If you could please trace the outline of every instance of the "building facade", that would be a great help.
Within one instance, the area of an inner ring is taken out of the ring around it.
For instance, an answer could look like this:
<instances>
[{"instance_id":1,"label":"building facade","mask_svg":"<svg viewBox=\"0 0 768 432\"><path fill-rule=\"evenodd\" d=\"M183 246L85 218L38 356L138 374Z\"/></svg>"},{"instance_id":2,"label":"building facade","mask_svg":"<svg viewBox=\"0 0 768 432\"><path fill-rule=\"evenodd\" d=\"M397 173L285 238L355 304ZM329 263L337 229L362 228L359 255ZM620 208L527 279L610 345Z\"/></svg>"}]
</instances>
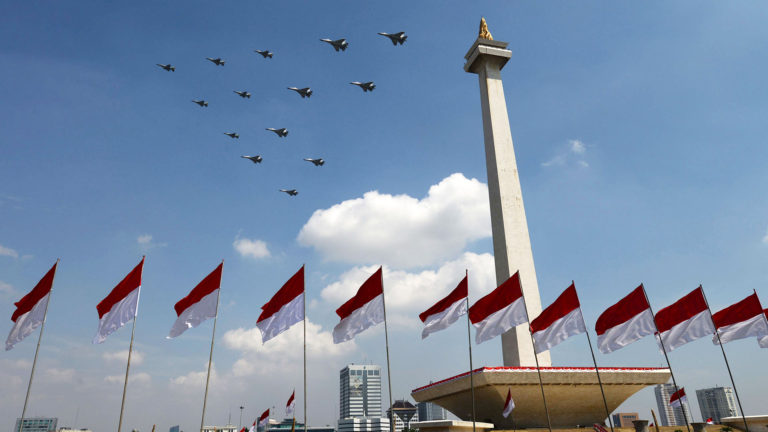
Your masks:
<instances>
[{"instance_id":1,"label":"building facade","mask_svg":"<svg viewBox=\"0 0 768 432\"><path fill-rule=\"evenodd\" d=\"M720 423L723 417L738 416L738 412L734 394L732 387L716 387L704 389L696 390L696 394L702 417L705 422L707 418L712 418L715 423Z\"/></svg>"},{"instance_id":2,"label":"building facade","mask_svg":"<svg viewBox=\"0 0 768 432\"><path fill-rule=\"evenodd\" d=\"M410 423L419 421L419 420L417 407L405 400L395 400L393 403L392 409L394 409L395 419L395 432L401 432L406 429L410 429ZM387 418L391 418L391 409L387 409Z\"/></svg>"},{"instance_id":3,"label":"building facade","mask_svg":"<svg viewBox=\"0 0 768 432\"><path fill-rule=\"evenodd\" d=\"M268 427L268 432L290 432L293 427L295 432L304 432L304 423L297 421L294 422L294 418L285 418L282 422L276 423L271 421ZM327 426L323 427L308 427L306 432L335 432L335 428L331 426Z\"/></svg>"},{"instance_id":4,"label":"building facade","mask_svg":"<svg viewBox=\"0 0 768 432\"><path fill-rule=\"evenodd\" d=\"M169 432L180 432L180 427L181 426L178 425L170 427Z\"/></svg>"},{"instance_id":5,"label":"building facade","mask_svg":"<svg viewBox=\"0 0 768 432\"><path fill-rule=\"evenodd\" d=\"M612 420L614 427L633 428L635 425L631 422L639 419L639 413L616 413L612 415Z\"/></svg>"},{"instance_id":6,"label":"building facade","mask_svg":"<svg viewBox=\"0 0 768 432\"><path fill-rule=\"evenodd\" d=\"M351 364L340 371L340 419L353 418L382 418L382 412L381 367L377 365L357 365Z\"/></svg>"},{"instance_id":7,"label":"building facade","mask_svg":"<svg viewBox=\"0 0 768 432\"><path fill-rule=\"evenodd\" d=\"M22 425L20 418L17 418L14 429L15 432L43 432L56 431L57 429L58 418L33 417L35 418L25 418Z\"/></svg>"},{"instance_id":8,"label":"building facade","mask_svg":"<svg viewBox=\"0 0 768 432\"><path fill-rule=\"evenodd\" d=\"M390 423L388 418L378 418L353 418L339 419L338 424L338 432L390 432Z\"/></svg>"},{"instance_id":9,"label":"building facade","mask_svg":"<svg viewBox=\"0 0 768 432\"><path fill-rule=\"evenodd\" d=\"M204 432L239 432L239 430L238 426L234 425L228 425L224 426L204 426L203 431Z\"/></svg>"},{"instance_id":10,"label":"building facade","mask_svg":"<svg viewBox=\"0 0 768 432\"><path fill-rule=\"evenodd\" d=\"M662 426L686 426L686 417L689 422L693 420L690 415L690 409L687 402L678 407L673 408L669 403L671 397L675 392L675 385L667 383L655 386L654 391L660 416L660 421Z\"/></svg>"},{"instance_id":11,"label":"building facade","mask_svg":"<svg viewBox=\"0 0 768 432\"><path fill-rule=\"evenodd\" d=\"M440 406L430 402L421 402L417 404L418 415L417 413L419 421L443 420L447 418L446 411Z\"/></svg>"}]
</instances>

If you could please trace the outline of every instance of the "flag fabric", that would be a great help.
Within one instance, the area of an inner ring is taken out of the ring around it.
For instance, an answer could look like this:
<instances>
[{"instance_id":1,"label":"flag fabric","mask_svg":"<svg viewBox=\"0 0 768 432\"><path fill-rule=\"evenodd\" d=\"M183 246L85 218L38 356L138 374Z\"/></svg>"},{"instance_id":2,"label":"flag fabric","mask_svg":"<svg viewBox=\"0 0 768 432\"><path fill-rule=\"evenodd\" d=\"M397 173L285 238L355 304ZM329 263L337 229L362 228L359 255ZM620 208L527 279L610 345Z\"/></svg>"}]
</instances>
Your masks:
<instances>
[{"instance_id":1,"label":"flag fabric","mask_svg":"<svg viewBox=\"0 0 768 432\"><path fill-rule=\"evenodd\" d=\"M15 323L7 337L5 349L7 351L12 349L16 343L20 342L42 324L45 318L45 313L48 303L58 262L53 265L53 266L43 277L30 292L15 303L16 309L12 315L11 320Z\"/></svg>"},{"instance_id":2,"label":"flag fabric","mask_svg":"<svg viewBox=\"0 0 768 432\"><path fill-rule=\"evenodd\" d=\"M712 418L710 417L706 419L705 423L708 424L714 424L714 422Z\"/></svg>"},{"instance_id":3,"label":"flag fabric","mask_svg":"<svg viewBox=\"0 0 768 432\"><path fill-rule=\"evenodd\" d=\"M603 426L597 423L594 423L593 426L593 430L596 432L608 432L606 428Z\"/></svg>"},{"instance_id":4,"label":"flag fabric","mask_svg":"<svg viewBox=\"0 0 768 432\"><path fill-rule=\"evenodd\" d=\"M246 432L246 427L244 427L238 432Z\"/></svg>"},{"instance_id":5,"label":"flag fabric","mask_svg":"<svg viewBox=\"0 0 768 432\"><path fill-rule=\"evenodd\" d=\"M420 314L419 317L425 326L422 332L422 339L426 338L429 334L445 329L458 320L463 315L467 314L468 278L465 276L455 289L445 297L428 309Z\"/></svg>"},{"instance_id":6,"label":"flag fabric","mask_svg":"<svg viewBox=\"0 0 768 432\"><path fill-rule=\"evenodd\" d=\"M481 343L500 335L516 326L524 323L528 320L518 271L493 291L480 299L470 307L468 312L471 323L476 327L476 343Z\"/></svg>"},{"instance_id":7,"label":"flag fabric","mask_svg":"<svg viewBox=\"0 0 768 432\"><path fill-rule=\"evenodd\" d=\"M258 318L256 324L262 335L262 342L264 343L285 331L293 325L305 319L305 305L304 266L302 266L283 286L262 308L262 312Z\"/></svg>"},{"instance_id":8,"label":"flag fabric","mask_svg":"<svg viewBox=\"0 0 768 432\"><path fill-rule=\"evenodd\" d=\"M293 417L294 413L295 405L295 390L294 390L291 395L287 402L286 407L286 418L288 418Z\"/></svg>"},{"instance_id":9,"label":"flag fabric","mask_svg":"<svg viewBox=\"0 0 768 432\"><path fill-rule=\"evenodd\" d=\"M223 262L216 269L207 276L185 297L176 303L174 307L177 314L177 318L173 325L167 338L174 338L184 333L187 329L194 328L206 320L216 316L222 275Z\"/></svg>"},{"instance_id":10,"label":"flag fabric","mask_svg":"<svg viewBox=\"0 0 768 432\"><path fill-rule=\"evenodd\" d=\"M537 354L550 349L572 336L585 333L586 329L580 307L580 303L573 282L562 294L535 319L531 321L530 327L535 343L535 350Z\"/></svg>"},{"instance_id":11,"label":"flag fabric","mask_svg":"<svg viewBox=\"0 0 768 432\"><path fill-rule=\"evenodd\" d=\"M134 319L138 311L138 307L142 277L144 258L140 262L97 306L97 310L99 315L99 323L97 333L93 340L93 344L101 344L112 333Z\"/></svg>"},{"instance_id":12,"label":"flag fabric","mask_svg":"<svg viewBox=\"0 0 768 432\"><path fill-rule=\"evenodd\" d=\"M760 338L768 336L768 326L763 309L755 292L743 300L725 308L714 314L712 318L718 331L720 342L727 343L736 340L754 336ZM718 343L717 334L713 339L714 344Z\"/></svg>"},{"instance_id":13,"label":"flag fabric","mask_svg":"<svg viewBox=\"0 0 768 432\"><path fill-rule=\"evenodd\" d=\"M758 338L759 347L763 348L768 348L768 335ZM764 315L766 319L766 322L768 322L768 309L764 309Z\"/></svg>"},{"instance_id":14,"label":"flag fabric","mask_svg":"<svg viewBox=\"0 0 768 432\"><path fill-rule=\"evenodd\" d=\"M257 421L259 420L254 420L254 421L252 425L249 429L248 432L256 432L257 426Z\"/></svg>"},{"instance_id":15,"label":"flag fabric","mask_svg":"<svg viewBox=\"0 0 768 432\"><path fill-rule=\"evenodd\" d=\"M598 336L598 347L602 353L606 354L615 351L657 331L651 310L646 298L644 288L642 284L628 295L602 313L596 323L595 329Z\"/></svg>"},{"instance_id":16,"label":"flag fabric","mask_svg":"<svg viewBox=\"0 0 768 432\"><path fill-rule=\"evenodd\" d=\"M502 414L506 418L510 415L515 406L514 402L511 396L511 389L508 389L508 394L506 398L504 409Z\"/></svg>"},{"instance_id":17,"label":"flag fabric","mask_svg":"<svg viewBox=\"0 0 768 432\"><path fill-rule=\"evenodd\" d=\"M678 408L682 406L682 404L687 403L687 397L684 388L680 388L679 390L672 394L670 398L669 405L674 408Z\"/></svg>"},{"instance_id":18,"label":"flag fabric","mask_svg":"<svg viewBox=\"0 0 768 432\"><path fill-rule=\"evenodd\" d=\"M335 311L342 320L334 327L333 334L333 339L335 344L341 343L350 340L356 335L371 327L384 321L384 304L382 274L381 266L377 271L364 282L355 295Z\"/></svg>"},{"instance_id":19,"label":"flag fabric","mask_svg":"<svg viewBox=\"0 0 768 432\"><path fill-rule=\"evenodd\" d=\"M258 427L265 427L268 423L269 419L270 409L267 409L266 411L262 413L258 420Z\"/></svg>"},{"instance_id":20,"label":"flag fabric","mask_svg":"<svg viewBox=\"0 0 768 432\"><path fill-rule=\"evenodd\" d=\"M699 287L671 305L658 311L655 316L655 321L664 347L668 353L685 344L707 336L715 334L715 328L701 286Z\"/></svg>"}]
</instances>

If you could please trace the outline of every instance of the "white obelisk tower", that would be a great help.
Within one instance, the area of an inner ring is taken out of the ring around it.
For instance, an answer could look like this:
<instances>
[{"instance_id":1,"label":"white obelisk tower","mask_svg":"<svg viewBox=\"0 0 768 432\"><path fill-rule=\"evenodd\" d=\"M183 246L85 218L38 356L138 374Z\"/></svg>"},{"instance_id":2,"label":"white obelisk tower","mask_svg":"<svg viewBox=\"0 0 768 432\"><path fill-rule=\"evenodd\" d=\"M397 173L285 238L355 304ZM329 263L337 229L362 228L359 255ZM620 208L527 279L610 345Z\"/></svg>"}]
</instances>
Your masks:
<instances>
[{"instance_id":1,"label":"white obelisk tower","mask_svg":"<svg viewBox=\"0 0 768 432\"><path fill-rule=\"evenodd\" d=\"M536 317L542 310L527 223L511 134L500 72L511 56L511 51L506 49L507 43L493 40L482 18L479 36L466 55L465 71L479 75L488 183L497 284L506 280L515 272L519 270L525 300L530 318ZM505 366L535 366L534 350L528 329L523 325L509 331L502 335L503 362ZM551 366L549 351L538 354L539 365Z\"/></svg>"}]
</instances>

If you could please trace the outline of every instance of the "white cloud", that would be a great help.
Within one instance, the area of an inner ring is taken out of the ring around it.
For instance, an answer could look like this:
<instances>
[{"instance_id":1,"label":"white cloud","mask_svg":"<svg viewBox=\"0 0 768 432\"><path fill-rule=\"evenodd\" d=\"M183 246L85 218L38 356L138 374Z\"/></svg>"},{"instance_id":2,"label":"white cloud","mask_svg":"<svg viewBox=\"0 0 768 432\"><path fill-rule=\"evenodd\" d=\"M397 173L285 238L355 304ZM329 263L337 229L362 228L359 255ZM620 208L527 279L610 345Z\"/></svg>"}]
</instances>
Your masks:
<instances>
[{"instance_id":1,"label":"white cloud","mask_svg":"<svg viewBox=\"0 0 768 432\"><path fill-rule=\"evenodd\" d=\"M269 249L268 251L267 243L261 240L256 239L238 238L233 242L233 246L238 253L242 256L257 259L269 257L271 255Z\"/></svg>"},{"instance_id":2,"label":"white cloud","mask_svg":"<svg viewBox=\"0 0 768 432\"><path fill-rule=\"evenodd\" d=\"M128 379L129 383L144 384L149 384L151 381L151 377L148 373L142 372L137 373L130 373ZM105 377L103 381L110 383L116 383L123 384L125 380L125 375L111 375Z\"/></svg>"},{"instance_id":3,"label":"white cloud","mask_svg":"<svg viewBox=\"0 0 768 432\"><path fill-rule=\"evenodd\" d=\"M568 165L575 164L580 167L585 168L589 167L589 163L584 160L587 148L581 140L573 139L568 141L568 147L563 147L561 146L557 153L550 159L540 164L545 167L559 166L560 167Z\"/></svg>"},{"instance_id":4,"label":"white cloud","mask_svg":"<svg viewBox=\"0 0 768 432\"><path fill-rule=\"evenodd\" d=\"M128 356L128 350L120 350L122 351L106 352L102 354L102 358L106 361L111 362L126 363ZM144 357L143 353L133 349L131 356L131 365L139 365L143 363Z\"/></svg>"},{"instance_id":5,"label":"white cloud","mask_svg":"<svg viewBox=\"0 0 768 432\"><path fill-rule=\"evenodd\" d=\"M14 258L18 258L19 256L18 252L16 250L0 245L0 256L8 256Z\"/></svg>"},{"instance_id":6,"label":"white cloud","mask_svg":"<svg viewBox=\"0 0 768 432\"><path fill-rule=\"evenodd\" d=\"M1 281L0 282L0 294L6 295L8 296L12 296L16 295L16 291L13 286L5 282Z\"/></svg>"},{"instance_id":7,"label":"white cloud","mask_svg":"<svg viewBox=\"0 0 768 432\"><path fill-rule=\"evenodd\" d=\"M50 368L45 370L44 374L46 382L61 383L68 383L74 381L75 369L70 369Z\"/></svg>"},{"instance_id":8,"label":"white cloud","mask_svg":"<svg viewBox=\"0 0 768 432\"><path fill-rule=\"evenodd\" d=\"M327 260L363 264L383 264L401 268L410 268L434 264L458 256L469 242L491 236L490 217L487 186L476 179L467 179L462 173L455 173L430 188L426 197L419 199L404 194L398 195L383 194L377 191L366 192L363 197L344 201L329 208L316 210L299 232L298 241L303 245L313 247Z\"/></svg>"},{"instance_id":9,"label":"white cloud","mask_svg":"<svg viewBox=\"0 0 768 432\"><path fill-rule=\"evenodd\" d=\"M576 154L584 154L586 150L586 148L584 144L579 140L569 140L571 151Z\"/></svg>"},{"instance_id":10,"label":"white cloud","mask_svg":"<svg viewBox=\"0 0 768 432\"><path fill-rule=\"evenodd\" d=\"M153 235L149 234L142 234L137 237L137 242L142 249L148 250L154 248L167 246L167 243L159 243L153 241Z\"/></svg>"},{"instance_id":11,"label":"white cloud","mask_svg":"<svg viewBox=\"0 0 768 432\"><path fill-rule=\"evenodd\" d=\"M153 236L148 234L146 234L138 236L137 241L140 245L148 245L152 242Z\"/></svg>"}]
</instances>

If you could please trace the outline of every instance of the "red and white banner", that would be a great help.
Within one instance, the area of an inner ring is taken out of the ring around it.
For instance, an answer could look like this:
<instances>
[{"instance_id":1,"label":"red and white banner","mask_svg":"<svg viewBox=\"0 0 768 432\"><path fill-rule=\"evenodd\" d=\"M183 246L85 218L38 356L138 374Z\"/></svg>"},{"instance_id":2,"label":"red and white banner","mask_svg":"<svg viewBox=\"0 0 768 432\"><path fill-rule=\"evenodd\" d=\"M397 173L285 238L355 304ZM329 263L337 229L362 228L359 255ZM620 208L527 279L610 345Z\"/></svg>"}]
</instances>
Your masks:
<instances>
[{"instance_id":1,"label":"red and white banner","mask_svg":"<svg viewBox=\"0 0 768 432\"><path fill-rule=\"evenodd\" d=\"M428 309L420 314L419 317L425 326L422 332L422 340L430 334L447 328L461 317L467 313L468 278L465 276L455 289L445 297Z\"/></svg>"},{"instance_id":2,"label":"red and white banner","mask_svg":"<svg viewBox=\"0 0 768 432\"><path fill-rule=\"evenodd\" d=\"M528 320L518 271L493 291L480 299L470 307L468 312L471 323L476 327L476 343L481 343L496 337Z\"/></svg>"},{"instance_id":3,"label":"red and white banner","mask_svg":"<svg viewBox=\"0 0 768 432\"><path fill-rule=\"evenodd\" d=\"M99 315L99 323L97 333L93 340L93 344L101 344L112 333L134 319L137 313L141 286L144 257L141 261L97 306L97 310Z\"/></svg>"},{"instance_id":4,"label":"red and white banner","mask_svg":"<svg viewBox=\"0 0 768 432\"><path fill-rule=\"evenodd\" d=\"M514 402L511 396L511 389L508 389L508 394L506 398L504 409L502 414L506 418L510 415L515 406Z\"/></svg>"},{"instance_id":5,"label":"red and white banner","mask_svg":"<svg viewBox=\"0 0 768 432\"><path fill-rule=\"evenodd\" d=\"M751 337L763 338L768 335L768 325L766 321L763 309L755 292L743 300L721 310L713 315L713 321L718 331L720 342L727 343L736 340ZM718 339L716 335L713 339L714 344L718 344Z\"/></svg>"},{"instance_id":6,"label":"red and white banner","mask_svg":"<svg viewBox=\"0 0 768 432\"><path fill-rule=\"evenodd\" d=\"M531 331L535 342L534 347L537 354L548 350L572 336L585 333L586 329L580 307L580 303L573 282L562 294L535 319L531 321Z\"/></svg>"},{"instance_id":7,"label":"red and white banner","mask_svg":"<svg viewBox=\"0 0 768 432\"><path fill-rule=\"evenodd\" d=\"M286 418L290 418L293 417L295 408L295 390L294 390L291 395L287 402L286 407Z\"/></svg>"},{"instance_id":8,"label":"red and white banner","mask_svg":"<svg viewBox=\"0 0 768 432\"><path fill-rule=\"evenodd\" d=\"M768 348L768 335L758 338L759 347L763 348ZM767 324L768 322L768 309L764 309L764 315L766 319Z\"/></svg>"},{"instance_id":9,"label":"red and white banner","mask_svg":"<svg viewBox=\"0 0 768 432\"><path fill-rule=\"evenodd\" d=\"M384 321L384 306L382 272L381 266L375 273L366 280L353 297L336 310L336 312L342 320L334 327L333 334L333 339L335 344L341 343L350 340L356 335L371 327Z\"/></svg>"},{"instance_id":10,"label":"red and white banner","mask_svg":"<svg viewBox=\"0 0 768 432\"><path fill-rule=\"evenodd\" d=\"M262 342L264 343L285 331L293 325L304 320L305 316L305 299L304 266L302 266L262 308L262 312L258 318L256 325L262 333Z\"/></svg>"},{"instance_id":11,"label":"red and white banner","mask_svg":"<svg viewBox=\"0 0 768 432\"><path fill-rule=\"evenodd\" d=\"M687 397L684 388L680 388L679 390L672 394L670 398L669 405L673 408L680 408L683 404L687 404Z\"/></svg>"},{"instance_id":12,"label":"red and white banner","mask_svg":"<svg viewBox=\"0 0 768 432\"><path fill-rule=\"evenodd\" d=\"M174 307L177 314L177 319L174 323L167 338L174 338L184 333L187 329L194 328L208 319L216 317L219 297L223 266L222 262L216 269L207 276L185 297L176 303Z\"/></svg>"},{"instance_id":13,"label":"red and white banner","mask_svg":"<svg viewBox=\"0 0 768 432\"><path fill-rule=\"evenodd\" d=\"M262 413L258 420L258 427L264 427L268 426L270 409L267 409L266 411Z\"/></svg>"},{"instance_id":14,"label":"red and white banner","mask_svg":"<svg viewBox=\"0 0 768 432\"><path fill-rule=\"evenodd\" d=\"M707 336L715 334L715 328L701 286L699 287L671 305L658 311L654 317L665 349L668 353L685 344Z\"/></svg>"},{"instance_id":15,"label":"red and white banner","mask_svg":"<svg viewBox=\"0 0 768 432\"><path fill-rule=\"evenodd\" d=\"M714 422L712 418L710 417L706 419L705 423L708 424L714 424Z\"/></svg>"},{"instance_id":16,"label":"red and white banner","mask_svg":"<svg viewBox=\"0 0 768 432\"><path fill-rule=\"evenodd\" d=\"M608 432L608 430L602 425L594 422L593 427L594 432Z\"/></svg>"},{"instance_id":17,"label":"red and white banner","mask_svg":"<svg viewBox=\"0 0 768 432\"><path fill-rule=\"evenodd\" d=\"M598 336L598 347L602 353L606 354L624 347L648 335L656 333L656 328L651 310L646 298L642 283L628 295L601 314L596 323L596 332Z\"/></svg>"},{"instance_id":18,"label":"red and white banner","mask_svg":"<svg viewBox=\"0 0 768 432\"><path fill-rule=\"evenodd\" d=\"M43 323L45 319L45 315L53 283L58 262L53 265L53 266L36 285L31 291L14 304L16 308L11 318L14 324L7 338L5 348L6 351L11 350L15 344L21 341L30 334Z\"/></svg>"},{"instance_id":19,"label":"red and white banner","mask_svg":"<svg viewBox=\"0 0 768 432\"><path fill-rule=\"evenodd\" d=\"M256 432L257 428L257 421L259 420L254 420L254 421L252 425L249 429L248 432Z\"/></svg>"}]
</instances>

